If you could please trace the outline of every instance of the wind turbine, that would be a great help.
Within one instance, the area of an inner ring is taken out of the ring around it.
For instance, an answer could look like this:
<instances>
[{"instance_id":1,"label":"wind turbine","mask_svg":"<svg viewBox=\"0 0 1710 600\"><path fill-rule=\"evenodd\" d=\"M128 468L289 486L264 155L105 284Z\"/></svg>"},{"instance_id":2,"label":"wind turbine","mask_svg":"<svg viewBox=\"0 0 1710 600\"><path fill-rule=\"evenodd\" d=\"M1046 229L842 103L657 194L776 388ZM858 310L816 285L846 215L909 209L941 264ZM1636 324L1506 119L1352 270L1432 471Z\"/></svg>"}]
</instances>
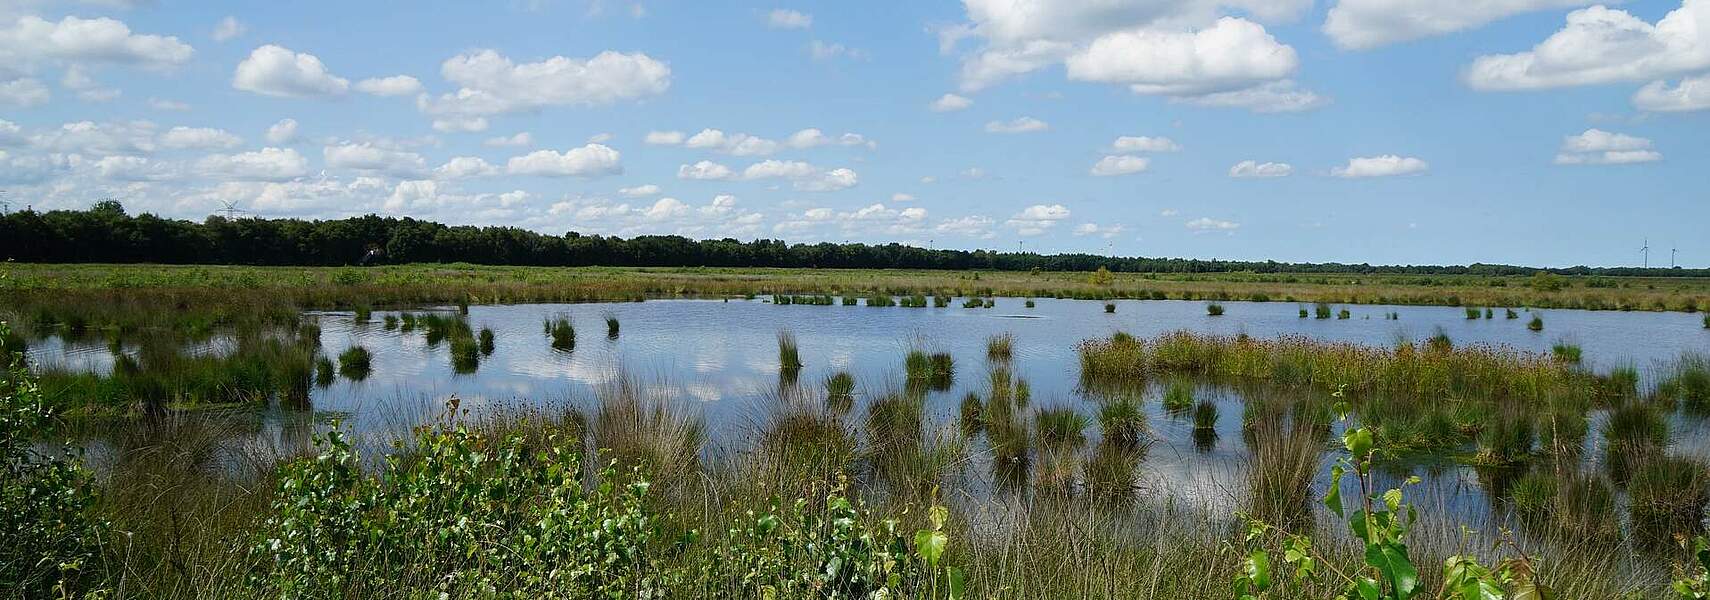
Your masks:
<instances>
[{"instance_id":1,"label":"wind turbine","mask_svg":"<svg viewBox=\"0 0 1710 600\"><path fill-rule=\"evenodd\" d=\"M1649 249L1648 242L1648 238L1646 238L1642 247L1641 250L1644 256L1644 267L1648 269L1648 255Z\"/></svg>"},{"instance_id":2,"label":"wind turbine","mask_svg":"<svg viewBox=\"0 0 1710 600\"><path fill-rule=\"evenodd\" d=\"M1671 247L1671 258L1670 265L1671 269L1677 266L1676 262L1676 258L1678 250L1678 247Z\"/></svg>"}]
</instances>

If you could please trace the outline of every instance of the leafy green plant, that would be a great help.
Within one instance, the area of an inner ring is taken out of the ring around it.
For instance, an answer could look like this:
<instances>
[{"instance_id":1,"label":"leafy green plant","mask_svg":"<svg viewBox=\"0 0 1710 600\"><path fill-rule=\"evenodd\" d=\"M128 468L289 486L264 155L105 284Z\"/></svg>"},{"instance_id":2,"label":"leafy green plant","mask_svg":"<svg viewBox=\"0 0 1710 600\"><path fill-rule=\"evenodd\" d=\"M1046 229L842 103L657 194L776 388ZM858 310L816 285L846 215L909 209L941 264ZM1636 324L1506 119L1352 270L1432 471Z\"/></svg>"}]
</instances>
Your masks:
<instances>
[{"instance_id":1,"label":"leafy green plant","mask_svg":"<svg viewBox=\"0 0 1710 600\"><path fill-rule=\"evenodd\" d=\"M1532 331L1541 331L1545 327L1540 315L1534 314L1528 323L1527 328Z\"/></svg>"},{"instance_id":2,"label":"leafy green plant","mask_svg":"<svg viewBox=\"0 0 1710 600\"><path fill-rule=\"evenodd\" d=\"M92 473L84 467L81 454L68 445L38 445L36 437L44 434L56 416L44 399L36 379L27 371L22 357L8 343L0 379L0 513L6 516L0 520L0 596L32 598L100 596L96 576L102 559L101 544L112 527L95 512L100 499ZM0 321L0 339L12 335L8 324Z\"/></svg>"},{"instance_id":3,"label":"leafy green plant","mask_svg":"<svg viewBox=\"0 0 1710 600\"><path fill-rule=\"evenodd\" d=\"M1220 304L1216 303L1211 303L1206 306L1206 309L1208 316L1222 316L1225 311L1224 307Z\"/></svg>"},{"instance_id":4,"label":"leafy green plant","mask_svg":"<svg viewBox=\"0 0 1710 600\"><path fill-rule=\"evenodd\" d=\"M645 506L650 485L635 472L620 474L610 466L600 473L592 490L583 489L579 456L548 440L545 448L531 448L517 434L495 441L460 424L449 423L418 433L411 451L387 457L382 474L365 475L356 452L338 429L316 440L320 454L288 464L279 474L270 513L262 523L250 554L259 566L248 583L259 592L285 597L355 597L392 594L402 590L435 590L441 596L466 597L504 589L509 596L652 597L676 583L681 574L658 567L661 520Z\"/></svg>"}]
</instances>

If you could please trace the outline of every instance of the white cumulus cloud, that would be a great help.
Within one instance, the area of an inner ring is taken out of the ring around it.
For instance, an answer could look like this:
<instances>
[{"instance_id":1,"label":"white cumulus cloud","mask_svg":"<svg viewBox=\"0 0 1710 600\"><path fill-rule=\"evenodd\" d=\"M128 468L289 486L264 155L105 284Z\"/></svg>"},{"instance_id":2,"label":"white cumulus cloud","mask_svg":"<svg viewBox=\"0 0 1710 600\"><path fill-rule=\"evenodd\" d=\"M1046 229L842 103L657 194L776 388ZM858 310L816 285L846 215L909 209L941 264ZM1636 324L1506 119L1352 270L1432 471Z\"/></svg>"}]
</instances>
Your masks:
<instances>
[{"instance_id":1,"label":"white cumulus cloud","mask_svg":"<svg viewBox=\"0 0 1710 600\"><path fill-rule=\"evenodd\" d=\"M179 126L174 127L163 134L160 139L160 145L165 148L174 149L212 149L231 148L242 144L241 138L225 130L213 128L196 128Z\"/></svg>"},{"instance_id":2,"label":"white cumulus cloud","mask_svg":"<svg viewBox=\"0 0 1710 600\"><path fill-rule=\"evenodd\" d=\"M1681 7L1668 13L1653 25L1625 11L1599 5L1574 11L1567 15L1565 26L1529 50L1517 53L1479 56L1466 70L1462 78L1473 88L1483 90L1526 90L1630 81L1652 80L1710 68L1710 0L1683 0Z\"/></svg>"},{"instance_id":3,"label":"white cumulus cloud","mask_svg":"<svg viewBox=\"0 0 1710 600\"><path fill-rule=\"evenodd\" d=\"M364 79L355 84L355 90L365 93L378 96L405 96L417 94L423 89L421 82L412 76L404 75L398 75L389 77Z\"/></svg>"},{"instance_id":4,"label":"white cumulus cloud","mask_svg":"<svg viewBox=\"0 0 1710 600\"><path fill-rule=\"evenodd\" d=\"M1555 158L1556 164L1569 165L1598 165L1631 164L1660 161L1663 157L1660 153L1652 149L1652 141L1644 138L1592 128L1578 134L1565 137Z\"/></svg>"},{"instance_id":5,"label":"white cumulus cloud","mask_svg":"<svg viewBox=\"0 0 1710 600\"><path fill-rule=\"evenodd\" d=\"M1346 49L1367 49L1389 44L1473 29L1521 13L1591 4L1593 0L1338 0L1328 13L1323 30L1337 46Z\"/></svg>"},{"instance_id":6,"label":"white cumulus cloud","mask_svg":"<svg viewBox=\"0 0 1710 600\"><path fill-rule=\"evenodd\" d=\"M1105 177L1131 174L1145 171L1149 165L1149 159L1142 157L1130 155L1106 155L1093 165L1090 171L1090 175Z\"/></svg>"},{"instance_id":7,"label":"white cumulus cloud","mask_svg":"<svg viewBox=\"0 0 1710 600\"><path fill-rule=\"evenodd\" d=\"M951 112L963 110L972 106L973 101L969 98L952 93L947 93L935 100L929 105L930 109L936 112Z\"/></svg>"},{"instance_id":8,"label":"white cumulus cloud","mask_svg":"<svg viewBox=\"0 0 1710 600\"><path fill-rule=\"evenodd\" d=\"M1392 154L1369 157L1361 157L1351 158L1347 164L1332 169L1332 175L1344 178L1364 178L1394 176L1424 173L1429 167L1427 162L1419 158L1398 156Z\"/></svg>"},{"instance_id":9,"label":"white cumulus cloud","mask_svg":"<svg viewBox=\"0 0 1710 600\"><path fill-rule=\"evenodd\" d=\"M588 144L578 148L573 148L561 153L550 150L541 150L526 155L511 158L507 164L507 173L519 175L596 177L621 173L620 153L616 150L600 144Z\"/></svg>"},{"instance_id":10,"label":"white cumulus cloud","mask_svg":"<svg viewBox=\"0 0 1710 600\"><path fill-rule=\"evenodd\" d=\"M517 63L493 50L482 50L455 56L442 63L441 74L447 80L462 87L455 92L432 97L425 95L418 97L418 107L429 115L473 117L534 110L556 106L599 106L661 94L670 86L671 70L666 64L643 53L602 52L588 59L554 56L537 62Z\"/></svg>"},{"instance_id":11,"label":"white cumulus cloud","mask_svg":"<svg viewBox=\"0 0 1710 600\"><path fill-rule=\"evenodd\" d=\"M257 48L238 65L233 80L233 88L269 96L292 97L336 96L346 93L349 88L348 80L330 73L320 59L312 54L295 52L289 49L269 44Z\"/></svg>"},{"instance_id":12,"label":"white cumulus cloud","mask_svg":"<svg viewBox=\"0 0 1710 600\"><path fill-rule=\"evenodd\" d=\"M992 133L1010 134L1038 132L1049 130L1049 125L1045 122L1027 115L1008 121L990 121L985 126L985 132Z\"/></svg>"},{"instance_id":13,"label":"white cumulus cloud","mask_svg":"<svg viewBox=\"0 0 1710 600\"><path fill-rule=\"evenodd\" d=\"M265 135L268 142L272 144L279 145L288 144L296 139L298 128L298 122L290 118L285 118L277 122L268 128Z\"/></svg>"},{"instance_id":14,"label":"white cumulus cloud","mask_svg":"<svg viewBox=\"0 0 1710 600\"><path fill-rule=\"evenodd\" d=\"M1164 137L1138 136L1119 136L1111 145L1111 149L1120 152L1172 152L1180 150L1180 146L1170 138Z\"/></svg>"},{"instance_id":15,"label":"white cumulus cloud","mask_svg":"<svg viewBox=\"0 0 1710 600\"><path fill-rule=\"evenodd\" d=\"M1640 88L1634 95L1632 99L1633 104L1641 110L1653 112L1676 112L1697 111L1710 109L1710 74L1694 77L1682 78L1677 85L1671 87L1664 81L1653 81Z\"/></svg>"},{"instance_id":16,"label":"white cumulus cloud","mask_svg":"<svg viewBox=\"0 0 1710 600\"><path fill-rule=\"evenodd\" d=\"M1233 178L1266 178L1285 177L1291 175L1294 167L1286 163L1266 162L1261 163L1253 160L1244 160L1231 167L1228 175Z\"/></svg>"},{"instance_id":17,"label":"white cumulus cloud","mask_svg":"<svg viewBox=\"0 0 1710 600\"><path fill-rule=\"evenodd\" d=\"M307 160L294 150L269 147L257 151L226 155L209 155L197 163L197 169L207 176L244 181L284 181L304 176L307 172Z\"/></svg>"}]
</instances>

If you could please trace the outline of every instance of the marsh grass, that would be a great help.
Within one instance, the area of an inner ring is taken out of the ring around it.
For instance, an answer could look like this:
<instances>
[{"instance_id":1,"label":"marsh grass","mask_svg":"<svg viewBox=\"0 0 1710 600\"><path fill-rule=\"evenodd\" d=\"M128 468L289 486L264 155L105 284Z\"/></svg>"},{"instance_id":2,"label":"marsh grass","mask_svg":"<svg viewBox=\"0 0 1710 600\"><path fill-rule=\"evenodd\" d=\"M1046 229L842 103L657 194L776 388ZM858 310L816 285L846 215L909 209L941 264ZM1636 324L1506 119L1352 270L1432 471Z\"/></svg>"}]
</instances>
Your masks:
<instances>
[{"instance_id":1,"label":"marsh grass","mask_svg":"<svg viewBox=\"0 0 1710 600\"><path fill-rule=\"evenodd\" d=\"M785 371L795 371L800 369L804 366L800 358L799 347L795 335L790 330L780 330L777 335L777 343L780 368Z\"/></svg>"},{"instance_id":2,"label":"marsh grass","mask_svg":"<svg viewBox=\"0 0 1710 600\"><path fill-rule=\"evenodd\" d=\"M328 387L333 383L336 376L335 366L331 359L325 356L319 356L315 362L315 382L318 387L324 388Z\"/></svg>"},{"instance_id":3,"label":"marsh grass","mask_svg":"<svg viewBox=\"0 0 1710 600\"><path fill-rule=\"evenodd\" d=\"M1194 385L1185 378L1176 378L1170 381L1164 394L1162 403L1165 409L1173 414L1185 414L1194 406Z\"/></svg>"},{"instance_id":4,"label":"marsh grass","mask_svg":"<svg viewBox=\"0 0 1710 600\"><path fill-rule=\"evenodd\" d=\"M495 350L495 334L490 327L483 327L480 331L478 337L479 349L481 356L490 356Z\"/></svg>"},{"instance_id":5,"label":"marsh grass","mask_svg":"<svg viewBox=\"0 0 1710 600\"><path fill-rule=\"evenodd\" d=\"M1427 350L1434 352L1448 353L1454 351L1454 345L1452 340L1443 327L1439 326L1435 328L1433 335L1426 340L1426 346Z\"/></svg>"},{"instance_id":6,"label":"marsh grass","mask_svg":"<svg viewBox=\"0 0 1710 600\"><path fill-rule=\"evenodd\" d=\"M1558 342L1552 346L1551 351L1552 356L1557 360L1565 363L1576 364L1580 363L1582 359L1582 350L1579 345L1566 342Z\"/></svg>"},{"instance_id":7,"label":"marsh grass","mask_svg":"<svg viewBox=\"0 0 1710 600\"><path fill-rule=\"evenodd\" d=\"M1661 454L1669 443L1670 433L1666 417L1657 405L1641 401L1631 401L1615 407L1610 410L1601 430L1604 446L1603 462L1611 479L1620 484L1624 484L1640 465L1653 456Z\"/></svg>"},{"instance_id":8,"label":"marsh grass","mask_svg":"<svg viewBox=\"0 0 1710 600\"><path fill-rule=\"evenodd\" d=\"M1510 489L1512 505L1525 524L1535 530L1545 530L1561 538L1600 541L1617 540L1621 534L1620 522L1613 517L1618 510L1616 489L1608 479L1595 473L1582 472L1574 467L1535 469L1518 479Z\"/></svg>"},{"instance_id":9,"label":"marsh grass","mask_svg":"<svg viewBox=\"0 0 1710 600\"><path fill-rule=\"evenodd\" d=\"M1518 313L1511 308L1505 308L1505 319L1511 320L1516 319L1519 317Z\"/></svg>"},{"instance_id":10,"label":"marsh grass","mask_svg":"<svg viewBox=\"0 0 1710 600\"><path fill-rule=\"evenodd\" d=\"M1224 307L1220 304L1216 303L1211 303L1206 306L1206 311L1209 316L1222 316L1225 311Z\"/></svg>"},{"instance_id":11,"label":"marsh grass","mask_svg":"<svg viewBox=\"0 0 1710 600\"><path fill-rule=\"evenodd\" d=\"M366 379L370 372L372 356L371 352L361 345L354 345L341 352L338 357L339 365L339 373L346 378L355 381Z\"/></svg>"},{"instance_id":12,"label":"marsh grass","mask_svg":"<svg viewBox=\"0 0 1710 600\"><path fill-rule=\"evenodd\" d=\"M1326 303L1318 303L1314 305L1314 314L1316 319L1323 320L1331 319L1332 314L1332 310L1330 305Z\"/></svg>"},{"instance_id":13,"label":"marsh grass","mask_svg":"<svg viewBox=\"0 0 1710 600\"><path fill-rule=\"evenodd\" d=\"M1085 430L1090 424L1090 419L1072 408L1065 407L1041 408L1035 415L1035 424L1039 446L1045 451L1078 450L1086 444Z\"/></svg>"},{"instance_id":14,"label":"marsh grass","mask_svg":"<svg viewBox=\"0 0 1710 600\"><path fill-rule=\"evenodd\" d=\"M1703 414L1710 413L1710 354L1690 352L1681 356L1666 366L1657 388L1658 395L1668 401L1677 403L1695 414Z\"/></svg>"},{"instance_id":15,"label":"marsh grass","mask_svg":"<svg viewBox=\"0 0 1710 600\"><path fill-rule=\"evenodd\" d=\"M1641 463L1627 485L1632 523L1636 539L1655 547L1664 547L1676 540L1703 533L1706 504L1710 504L1710 471L1701 460L1658 453Z\"/></svg>"},{"instance_id":16,"label":"marsh grass","mask_svg":"<svg viewBox=\"0 0 1710 600\"><path fill-rule=\"evenodd\" d=\"M619 337L620 331L620 323L616 314L612 312L605 312L603 315L607 330L607 338L615 340Z\"/></svg>"},{"instance_id":17,"label":"marsh grass","mask_svg":"<svg viewBox=\"0 0 1710 600\"><path fill-rule=\"evenodd\" d=\"M1308 317L1308 312L1306 308L1302 307L1298 309L1298 318L1304 319Z\"/></svg>"},{"instance_id":18,"label":"marsh grass","mask_svg":"<svg viewBox=\"0 0 1710 600\"><path fill-rule=\"evenodd\" d=\"M1124 395L1104 402L1099 406L1097 417L1101 430L1101 436L1107 442L1121 446L1135 446L1141 443L1148 435L1146 415L1138 400L1132 396Z\"/></svg>"},{"instance_id":19,"label":"marsh grass","mask_svg":"<svg viewBox=\"0 0 1710 600\"><path fill-rule=\"evenodd\" d=\"M888 294L875 294L866 298L866 306L873 307L892 307L896 305L894 298Z\"/></svg>"},{"instance_id":20,"label":"marsh grass","mask_svg":"<svg viewBox=\"0 0 1710 600\"><path fill-rule=\"evenodd\" d=\"M855 382L853 375L846 371L838 371L827 378L824 385L826 392L826 398L827 404L839 413L847 413L853 405Z\"/></svg>"},{"instance_id":21,"label":"marsh grass","mask_svg":"<svg viewBox=\"0 0 1710 600\"><path fill-rule=\"evenodd\" d=\"M1532 331L1542 331L1544 327L1544 323L1540 315L1534 313L1531 319L1527 324L1527 328Z\"/></svg>"},{"instance_id":22,"label":"marsh grass","mask_svg":"<svg viewBox=\"0 0 1710 600\"><path fill-rule=\"evenodd\" d=\"M1104 312L1108 314L1115 313L1116 309L1116 305L1113 303L1108 303L1108 302L1104 304Z\"/></svg>"},{"instance_id":23,"label":"marsh grass","mask_svg":"<svg viewBox=\"0 0 1710 600\"><path fill-rule=\"evenodd\" d=\"M1590 402L1599 388L1597 375L1555 361L1546 356L1492 346L1478 346L1423 352L1406 343L1389 349L1289 335L1271 339L1177 332L1142 341L1125 334L1082 342L1079 347L1082 381L1140 381L1172 374L1188 374L1224 380L1253 381L1331 389L1341 386L1366 396L1382 395L1423 397L1484 398L1527 403Z\"/></svg>"},{"instance_id":24,"label":"marsh grass","mask_svg":"<svg viewBox=\"0 0 1710 600\"><path fill-rule=\"evenodd\" d=\"M1346 320L1351 318L1351 312L1348 308L1343 308L1338 311L1337 316L1337 320Z\"/></svg>"},{"instance_id":25,"label":"marsh grass","mask_svg":"<svg viewBox=\"0 0 1710 600\"><path fill-rule=\"evenodd\" d=\"M1032 299L1026 299L1024 302L1024 307L1030 309L1036 307L1035 301ZM1706 318L1706 328L1710 328L1710 318Z\"/></svg>"},{"instance_id":26,"label":"marsh grass","mask_svg":"<svg viewBox=\"0 0 1710 600\"><path fill-rule=\"evenodd\" d=\"M988 360L995 362L1009 361L1013 358L1014 337L1013 333L1005 332L988 337L986 345L986 355Z\"/></svg>"},{"instance_id":27,"label":"marsh grass","mask_svg":"<svg viewBox=\"0 0 1710 600\"><path fill-rule=\"evenodd\" d=\"M543 330L550 340L550 345L553 350L567 352L574 350L576 342L576 333L570 317L566 315L560 315L555 317L547 318L543 323Z\"/></svg>"},{"instance_id":28,"label":"marsh grass","mask_svg":"<svg viewBox=\"0 0 1710 600\"><path fill-rule=\"evenodd\" d=\"M1478 308L1470 307L1465 308L1466 319L1471 320L1481 319L1482 314Z\"/></svg>"},{"instance_id":29,"label":"marsh grass","mask_svg":"<svg viewBox=\"0 0 1710 600\"><path fill-rule=\"evenodd\" d=\"M647 393L637 379L622 375L596 388L597 404L590 425L592 449L626 467L640 468L669 493L683 493L700 465L700 455L705 442L705 426L702 417L657 395Z\"/></svg>"}]
</instances>

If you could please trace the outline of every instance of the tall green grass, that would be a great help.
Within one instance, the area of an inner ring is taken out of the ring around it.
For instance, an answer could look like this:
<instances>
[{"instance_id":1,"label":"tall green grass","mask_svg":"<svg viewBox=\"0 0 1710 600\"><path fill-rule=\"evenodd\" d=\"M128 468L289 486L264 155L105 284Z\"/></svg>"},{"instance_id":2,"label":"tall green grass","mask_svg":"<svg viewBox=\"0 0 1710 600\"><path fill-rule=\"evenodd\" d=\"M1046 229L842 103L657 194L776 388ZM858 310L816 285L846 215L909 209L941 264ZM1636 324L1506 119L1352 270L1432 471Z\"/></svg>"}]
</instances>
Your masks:
<instances>
[{"instance_id":1,"label":"tall green grass","mask_svg":"<svg viewBox=\"0 0 1710 600\"><path fill-rule=\"evenodd\" d=\"M340 375L355 381L360 381L366 378L370 373L372 357L371 352L361 345L354 345L341 352L338 357Z\"/></svg>"},{"instance_id":2,"label":"tall green grass","mask_svg":"<svg viewBox=\"0 0 1710 600\"><path fill-rule=\"evenodd\" d=\"M550 340L551 349L567 352L574 350L576 342L576 332L570 318L566 315L561 315L556 317L546 319L543 324L543 330Z\"/></svg>"},{"instance_id":3,"label":"tall green grass","mask_svg":"<svg viewBox=\"0 0 1710 600\"><path fill-rule=\"evenodd\" d=\"M802 369L803 365L800 358L798 343L793 332L786 330L780 330L777 335L777 343L780 368L786 371Z\"/></svg>"}]
</instances>

